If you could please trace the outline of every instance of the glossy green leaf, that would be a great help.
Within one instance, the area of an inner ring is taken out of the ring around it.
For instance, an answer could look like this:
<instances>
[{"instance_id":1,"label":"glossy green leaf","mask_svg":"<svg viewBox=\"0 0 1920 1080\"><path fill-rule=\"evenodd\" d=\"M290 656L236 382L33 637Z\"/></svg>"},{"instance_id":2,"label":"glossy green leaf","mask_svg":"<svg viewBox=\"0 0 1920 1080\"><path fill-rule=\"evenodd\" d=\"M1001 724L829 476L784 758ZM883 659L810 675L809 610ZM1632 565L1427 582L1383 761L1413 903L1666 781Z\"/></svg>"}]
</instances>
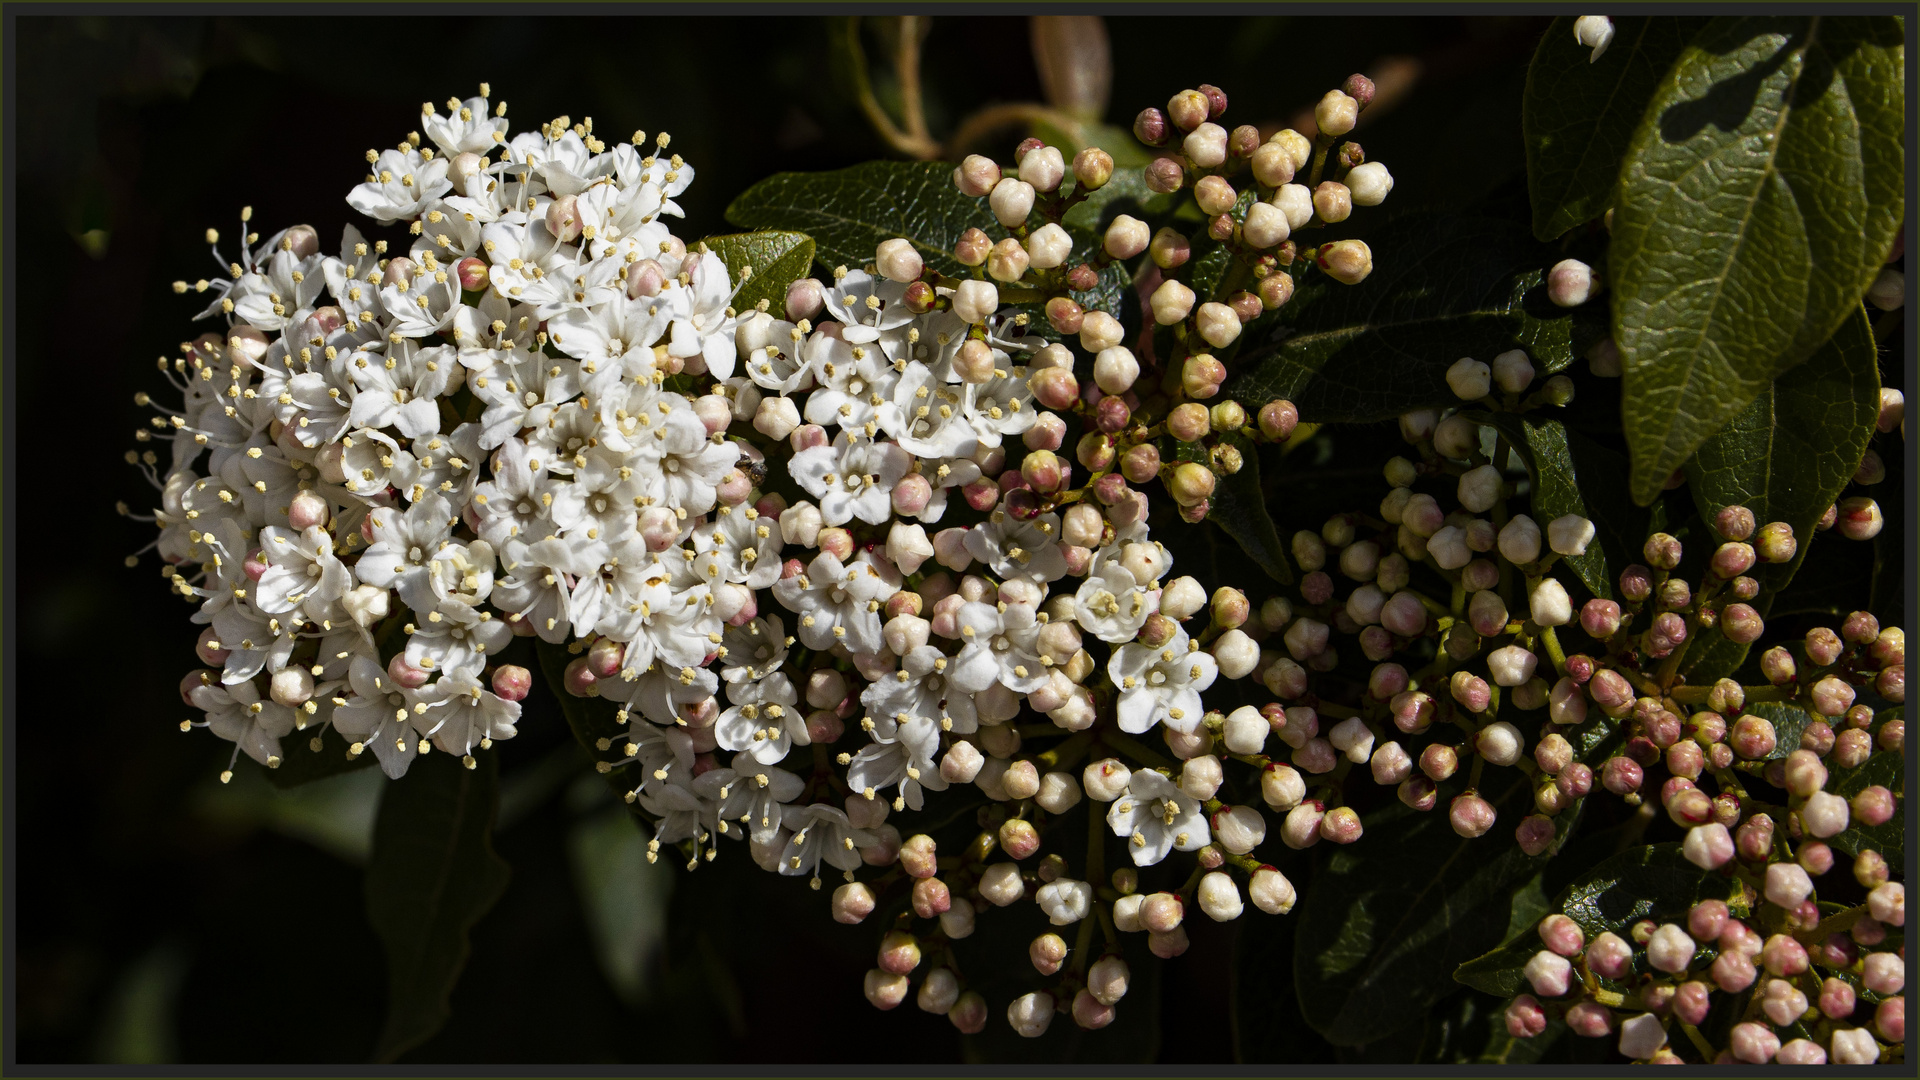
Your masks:
<instances>
[{"instance_id":1,"label":"glossy green leaf","mask_svg":"<svg viewBox=\"0 0 1920 1080\"><path fill-rule=\"evenodd\" d=\"M616 803L576 822L566 838L576 890L580 895L600 968L622 1000L635 1007L642 1007L648 986L649 964L658 951L664 931L668 899L675 881L671 860L648 862L648 838L625 807Z\"/></svg>"},{"instance_id":2,"label":"glossy green leaf","mask_svg":"<svg viewBox=\"0 0 1920 1080\"><path fill-rule=\"evenodd\" d=\"M1219 525L1266 574L1281 584L1292 584L1292 570L1285 548L1272 517L1261 483L1260 447L1242 434L1223 435L1223 441L1237 448L1242 454L1242 467L1234 474L1220 478L1211 501L1209 519Z\"/></svg>"},{"instance_id":3,"label":"glossy green leaf","mask_svg":"<svg viewBox=\"0 0 1920 1080\"><path fill-rule=\"evenodd\" d=\"M816 173L780 173L758 183L736 198L724 214L729 222L742 228L792 230L807 233L816 244L816 257L823 266L860 267L872 262L879 242L902 237L911 240L929 266L950 276L966 276L969 271L952 256L954 244L969 226L999 231L984 198L970 198L953 187L951 164L874 161L835 171Z\"/></svg>"},{"instance_id":4,"label":"glossy green leaf","mask_svg":"<svg viewBox=\"0 0 1920 1080\"><path fill-rule=\"evenodd\" d=\"M777 318L783 317L787 290L793 281L810 273L815 253L814 240L801 232L763 231L710 237L704 243L723 260L735 281L739 282L744 272L751 272L735 295L732 306L739 311L748 311L765 299Z\"/></svg>"},{"instance_id":5,"label":"glossy green leaf","mask_svg":"<svg viewBox=\"0 0 1920 1080\"><path fill-rule=\"evenodd\" d=\"M1065 213L1061 222L1070 229L1097 233L1118 214L1124 213L1146 221L1170 213L1182 199L1180 193L1155 193L1146 186L1143 166L1117 167L1108 182Z\"/></svg>"},{"instance_id":6,"label":"glossy green leaf","mask_svg":"<svg viewBox=\"0 0 1920 1080\"><path fill-rule=\"evenodd\" d=\"M1593 521L1597 533L1583 554L1562 559L1596 598L1611 599L1620 570L1638 560L1643 542L1657 515L1664 522L1663 513L1632 505L1621 482L1626 463L1624 457L1577 432L1568 430L1561 421L1541 414L1478 414L1474 417L1504 435L1526 465L1531 482L1531 515L1544 530L1553 519L1573 513Z\"/></svg>"},{"instance_id":7,"label":"glossy green leaf","mask_svg":"<svg viewBox=\"0 0 1920 1080\"><path fill-rule=\"evenodd\" d=\"M1723 429L1709 438L1687 464L1689 487L1702 518L1709 521L1724 506L1739 504L1752 510L1757 522L1786 521L1800 542L1794 559L1784 564L1757 564L1749 574L1761 583L1762 592L1751 604L1765 616L1777 594L1789 584L1814 544L1845 542L1815 535L1814 525L1852 479L1874 430L1879 404L1877 349L1863 308L1857 311L1810 361L1778 377ZM1691 682L1709 682L1737 671L1749 649L1711 631L1688 654L1685 670Z\"/></svg>"},{"instance_id":8,"label":"glossy green leaf","mask_svg":"<svg viewBox=\"0 0 1920 1080\"><path fill-rule=\"evenodd\" d=\"M1576 312L1553 306L1545 296L1544 275L1558 257L1520 224L1500 219L1418 214L1396 219L1368 236L1374 270L1361 284L1346 287L1296 263L1297 293L1272 321L1243 337L1224 392L1240 401L1261 403L1281 397L1295 402L1304 418L1315 422L1383 420L1417 408L1458 403L1444 379L1446 369L1464 355L1486 360L1509 348L1525 348L1540 368L1555 373L1574 360Z\"/></svg>"},{"instance_id":9,"label":"glossy green leaf","mask_svg":"<svg viewBox=\"0 0 1920 1080\"><path fill-rule=\"evenodd\" d=\"M1869 786L1882 786L1899 796L1904 796L1905 771L1901 753L1881 751L1873 753L1863 765L1850 769L1834 768L1825 789L1850 800ZM1864 850L1877 850L1891 866L1903 866L1905 830L1902 813L1897 812L1893 818L1877 827L1854 821L1842 833L1826 840L1830 846L1850 857L1856 857ZM1903 709L1882 710L1879 716L1881 722L1903 715Z\"/></svg>"},{"instance_id":10,"label":"glossy green leaf","mask_svg":"<svg viewBox=\"0 0 1920 1080\"><path fill-rule=\"evenodd\" d=\"M1704 17L1613 16L1614 38L1599 60L1590 60L1591 49L1576 42L1573 31L1576 16L1564 15L1553 19L1534 54L1528 73L1522 118L1534 235L1549 242L1572 228L1601 216L1610 205L1624 154L1655 90L1687 42L1707 21Z\"/></svg>"},{"instance_id":11,"label":"glossy green leaf","mask_svg":"<svg viewBox=\"0 0 1920 1080\"><path fill-rule=\"evenodd\" d=\"M294 732L281 740L283 758L279 767L265 770L267 777L276 788L290 788L367 767L375 762L374 754L366 753L349 758L349 741L330 729L322 733ZM319 740L320 749L314 750L312 743Z\"/></svg>"},{"instance_id":12,"label":"glossy green leaf","mask_svg":"<svg viewBox=\"0 0 1920 1080\"><path fill-rule=\"evenodd\" d=\"M1701 870L1683 857L1679 843L1630 849L1598 864L1559 894L1549 910L1562 912L1579 925L1589 941L1604 931L1628 937L1630 924L1643 918L1683 922L1690 907L1706 898L1727 899L1733 886L1730 879ZM1515 932L1497 948L1460 966L1455 976L1462 984L1506 999L1528 988L1522 968L1543 946L1533 925ZM1647 970L1646 956L1643 952L1635 956L1636 970ZM1627 986L1601 980L1617 991Z\"/></svg>"},{"instance_id":13,"label":"glossy green leaf","mask_svg":"<svg viewBox=\"0 0 1920 1080\"><path fill-rule=\"evenodd\" d=\"M1523 779L1494 799L1500 818L1489 835L1472 841L1453 833L1445 808L1450 792L1432 812L1418 813L1396 802L1363 818L1367 834L1356 844L1336 849L1316 871L1295 912L1294 978L1305 1021L1336 1046L1357 1046L1389 1036L1420 1019L1430 1006L1454 991L1454 968L1498 941L1507 926L1514 887L1539 871L1551 856L1528 857L1511 839L1513 826L1532 809L1532 790ZM1579 815L1569 810L1554 821L1562 839Z\"/></svg>"},{"instance_id":14,"label":"glossy green leaf","mask_svg":"<svg viewBox=\"0 0 1920 1080\"><path fill-rule=\"evenodd\" d=\"M1771 380L1810 357L1853 311L1881 263L1902 217L1903 70L1900 25L1890 16L1717 17L1690 42L1657 91L1627 153L1614 218L1610 261L1615 337L1624 361L1624 413L1631 456L1631 491L1638 502L1649 502L1702 442L1744 410Z\"/></svg>"},{"instance_id":15,"label":"glossy green leaf","mask_svg":"<svg viewBox=\"0 0 1920 1080\"><path fill-rule=\"evenodd\" d=\"M469 933L504 893L511 870L493 850L491 839L498 787L498 753L480 753L472 770L453 755L435 751L415 759L405 777L388 785L380 805L365 885L368 919L384 944L388 963L388 1013L374 1058L388 1063L437 1032L450 1014L449 999L469 954Z\"/></svg>"}]
</instances>

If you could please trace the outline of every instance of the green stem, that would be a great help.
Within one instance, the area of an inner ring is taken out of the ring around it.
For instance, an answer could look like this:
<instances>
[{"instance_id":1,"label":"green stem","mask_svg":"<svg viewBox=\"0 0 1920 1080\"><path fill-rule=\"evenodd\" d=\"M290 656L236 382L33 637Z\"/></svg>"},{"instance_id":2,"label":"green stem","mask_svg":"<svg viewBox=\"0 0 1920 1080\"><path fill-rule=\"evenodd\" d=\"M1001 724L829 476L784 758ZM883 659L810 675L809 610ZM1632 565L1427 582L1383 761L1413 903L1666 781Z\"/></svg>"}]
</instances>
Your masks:
<instances>
[{"instance_id":1,"label":"green stem","mask_svg":"<svg viewBox=\"0 0 1920 1080\"><path fill-rule=\"evenodd\" d=\"M1099 741L1114 750L1132 757L1141 764L1153 768L1172 768L1173 764L1169 759L1157 753L1130 736L1111 728L1101 731Z\"/></svg>"}]
</instances>

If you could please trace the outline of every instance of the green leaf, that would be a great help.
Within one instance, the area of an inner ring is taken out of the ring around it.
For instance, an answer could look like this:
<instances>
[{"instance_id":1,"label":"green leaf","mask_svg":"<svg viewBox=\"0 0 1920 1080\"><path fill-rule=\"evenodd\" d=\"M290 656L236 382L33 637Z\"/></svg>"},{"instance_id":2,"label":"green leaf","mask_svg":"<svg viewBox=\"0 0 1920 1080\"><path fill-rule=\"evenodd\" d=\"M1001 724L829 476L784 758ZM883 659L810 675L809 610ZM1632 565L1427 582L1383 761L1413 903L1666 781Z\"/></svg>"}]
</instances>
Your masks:
<instances>
[{"instance_id":1,"label":"green leaf","mask_svg":"<svg viewBox=\"0 0 1920 1080\"><path fill-rule=\"evenodd\" d=\"M365 886L368 918L386 948L389 976L388 1016L374 1056L377 1062L390 1062L438 1032L450 1014L449 997L469 954L469 932L502 896L510 873L508 865L493 851L491 839L498 784L498 753L477 754L475 768L469 770L453 755L434 751L415 760L405 777L388 785L380 806Z\"/></svg>"},{"instance_id":2,"label":"green leaf","mask_svg":"<svg viewBox=\"0 0 1920 1080\"><path fill-rule=\"evenodd\" d=\"M368 752L352 758L348 757L348 741L330 729L315 736L297 731L281 741L283 758L279 767L266 770L266 775L275 787L286 789L364 768L374 763L375 756ZM311 744L316 737L322 744L316 752Z\"/></svg>"},{"instance_id":3,"label":"green leaf","mask_svg":"<svg viewBox=\"0 0 1920 1080\"><path fill-rule=\"evenodd\" d=\"M1221 440L1241 450L1243 464L1238 472L1220 479L1212 498L1209 518L1231 537L1254 563L1277 582L1287 586L1293 583L1292 570L1261 485L1260 447L1242 434L1224 435Z\"/></svg>"},{"instance_id":4,"label":"green leaf","mask_svg":"<svg viewBox=\"0 0 1920 1080\"><path fill-rule=\"evenodd\" d=\"M1539 870L1551 856L1528 857L1509 837L1522 816L1532 812L1532 790L1523 779L1495 799L1500 817L1491 834L1472 841L1452 832L1444 805L1422 814L1397 803L1365 816L1366 834L1359 843L1336 849L1316 873L1293 916L1297 921L1293 973L1305 1021L1336 1046L1356 1046L1384 1038L1421 1019L1426 1010L1456 989L1451 978L1456 966L1497 941L1507 925L1513 888ZM1571 809L1554 820L1562 840L1579 815Z\"/></svg>"},{"instance_id":5,"label":"green leaf","mask_svg":"<svg viewBox=\"0 0 1920 1080\"><path fill-rule=\"evenodd\" d=\"M1505 436L1527 467L1531 483L1531 514L1542 528L1558 517L1574 513L1593 521L1597 533L1583 554L1562 559L1596 598L1612 599L1619 572L1637 560L1655 514L1630 502L1620 481L1626 466L1624 457L1547 416L1504 413L1473 416Z\"/></svg>"},{"instance_id":6,"label":"green leaf","mask_svg":"<svg viewBox=\"0 0 1920 1080\"><path fill-rule=\"evenodd\" d=\"M1745 713L1758 716L1768 721L1774 729L1776 740L1775 749L1767 755L1767 760L1783 760L1800 747L1802 736L1815 717L1800 707L1780 702L1752 702L1745 707Z\"/></svg>"},{"instance_id":7,"label":"green leaf","mask_svg":"<svg viewBox=\"0 0 1920 1080\"><path fill-rule=\"evenodd\" d=\"M1900 26L1892 17L1717 17L1691 41L1658 89L1628 152L1616 201L1610 259L1615 336L1624 360L1624 412L1631 457L1631 490L1637 502L1648 503L1702 442L1742 411L1776 377L1808 358L1851 314L1879 268L1902 216L1903 75Z\"/></svg>"},{"instance_id":8,"label":"green leaf","mask_svg":"<svg viewBox=\"0 0 1920 1080\"><path fill-rule=\"evenodd\" d=\"M1181 200L1180 193L1155 193L1146 186L1143 167L1116 167L1108 183L1088 195L1087 199L1068 210L1062 217L1062 224L1070 229L1099 234L1103 226L1121 212L1145 220L1158 218L1172 211Z\"/></svg>"},{"instance_id":9,"label":"green leaf","mask_svg":"<svg viewBox=\"0 0 1920 1080\"><path fill-rule=\"evenodd\" d=\"M1816 541L1814 526L1852 479L1874 430L1879 404L1877 349L1864 309L1859 309L1810 361L1780 376L1719 432L1707 439L1687 464L1689 486L1702 519L1710 521L1722 507L1739 504L1752 510L1758 523L1785 521L1799 540L1795 559L1783 564L1757 564L1749 573L1763 588L1752 604L1763 616L1769 613L1775 597L1792 579ZM1692 683L1709 682L1737 671L1749 649L1712 631L1688 653L1685 672Z\"/></svg>"},{"instance_id":10,"label":"green leaf","mask_svg":"<svg viewBox=\"0 0 1920 1080\"><path fill-rule=\"evenodd\" d=\"M1730 879L1699 869L1683 857L1680 844L1663 844L1629 850L1606 860L1572 883L1554 901L1550 910L1562 912L1577 923L1589 941L1604 931L1627 937L1630 925L1642 918L1682 922L1692 905L1708 898L1726 899L1734 888ZM1528 988L1522 968L1543 946L1533 925L1513 933L1497 948L1460 966L1454 978L1480 991L1507 999ZM1631 988L1631 974L1628 983L1600 982L1617 991ZM1646 971L1645 953L1636 956L1636 967Z\"/></svg>"},{"instance_id":11,"label":"green leaf","mask_svg":"<svg viewBox=\"0 0 1920 1080\"><path fill-rule=\"evenodd\" d=\"M1887 788L1897 796L1903 796L1905 775L1901 753L1877 750L1861 765L1851 769L1834 769L1825 789L1850 800L1868 787L1876 785ZM1826 840L1829 845L1850 857L1856 857L1864 850L1877 850L1891 866L1903 866L1905 833L1902 815L1897 812L1894 817L1879 826L1866 826L1853 821L1843 833ZM1903 715L1903 709L1881 710L1880 722Z\"/></svg>"},{"instance_id":12,"label":"green leaf","mask_svg":"<svg viewBox=\"0 0 1920 1080\"><path fill-rule=\"evenodd\" d=\"M954 244L969 226L999 231L984 198L965 197L952 183L953 165L939 162L913 163L875 161L827 173L779 173L747 189L728 208L724 216L731 224L748 229L786 229L807 233L816 244L816 257L822 265L858 267L871 263L882 240L909 238L929 266L948 276L967 277L970 271L952 256Z\"/></svg>"},{"instance_id":13,"label":"green leaf","mask_svg":"<svg viewBox=\"0 0 1920 1080\"><path fill-rule=\"evenodd\" d=\"M567 840L575 886L582 900L600 968L623 1001L634 1007L642 1007L648 986L649 962L660 949L669 897L675 881L671 860L651 863L647 860L649 837L637 827L632 814L617 804L574 823Z\"/></svg>"},{"instance_id":14,"label":"green leaf","mask_svg":"<svg viewBox=\"0 0 1920 1080\"><path fill-rule=\"evenodd\" d=\"M1624 153L1654 91L1687 42L1707 21L1704 17L1613 16L1614 38L1604 55L1590 62L1591 50L1574 40L1574 16L1555 17L1535 52L1527 76L1522 123L1527 159L1527 177L1534 235L1551 242L1575 226L1599 218L1610 205Z\"/></svg>"},{"instance_id":15,"label":"green leaf","mask_svg":"<svg viewBox=\"0 0 1920 1080\"><path fill-rule=\"evenodd\" d=\"M809 274L816 249L812 238L797 232L763 231L710 237L704 242L724 262L735 281L739 281L745 271L752 272L734 296L733 305L737 311L750 311L762 300L767 300L776 318L783 318L787 290L793 281Z\"/></svg>"},{"instance_id":16,"label":"green leaf","mask_svg":"<svg viewBox=\"0 0 1920 1080\"><path fill-rule=\"evenodd\" d=\"M1357 286L1340 285L1313 270L1302 270L1295 296L1257 340L1247 341L1231 364L1226 393L1243 402L1263 404L1278 397L1295 401L1303 418L1314 422L1383 420L1417 408L1458 403L1443 375L1463 355L1488 360L1508 348L1525 348L1540 368L1555 373L1573 362L1576 312L1554 307L1545 297L1544 273L1556 260L1555 252L1534 240L1524 225L1500 219L1418 214L1395 219L1368 237L1375 270Z\"/></svg>"}]
</instances>

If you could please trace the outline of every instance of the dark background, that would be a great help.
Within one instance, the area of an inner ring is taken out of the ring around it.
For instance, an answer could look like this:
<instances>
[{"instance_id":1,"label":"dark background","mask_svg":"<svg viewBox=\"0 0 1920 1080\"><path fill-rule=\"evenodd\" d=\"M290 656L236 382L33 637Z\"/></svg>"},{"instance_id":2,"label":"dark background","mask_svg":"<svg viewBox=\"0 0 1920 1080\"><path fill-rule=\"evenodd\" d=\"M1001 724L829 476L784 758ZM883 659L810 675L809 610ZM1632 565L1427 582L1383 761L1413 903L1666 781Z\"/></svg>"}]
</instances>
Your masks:
<instances>
[{"instance_id":1,"label":"dark background","mask_svg":"<svg viewBox=\"0 0 1920 1080\"><path fill-rule=\"evenodd\" d=\"M18 1061L364 1062L384 1015L385 964L363 913L360 870L328 831L280 805L255 776L218 788L231 747L203 732L179 733L178 679L195 664L188 606L170 595L151 556L131 570L122 560L151 540L151 527L114 516L116 499L149 510L155 493L122 459L145 415L133 393L166 391L152 364L203 329L188 321L204 302L168 284L213 273L201 235L211 225L233 240L243 204L262 233L306 221L330 248L350 214L342 197L363 175L365 149L393 145L417 124L420 101L469 96L486 79L520 132L562 113L592 117L611 142L633 129L667 130L699 175L685 197L687 239L728 231L723 207L750 184L777 171L829 169L888 154L854 106L822 18L478 17L471 9L412 19L342 11L328 17L8 17L10 154L18 199L11 219L15 395L8 404L20 554L10 744ZM726 877L725 863L754 872L737 847L676 898L671 933L635 1007L602 974L567 853L584 801L544 778L567 765L567 735L550 699L532 699L520 736L495 750L522 806L496 838L515 875L503 901L480 925L448 1026L407 1061L954 1061L994 1054L910 1005L879 1019L858 992L877 930L832 925L823 898L784 878L770 891ZM1415 83L1394 107L1369 115L1359 134L1396 175L1395 208L1465 205L1520 171L1519 104L1526 63L1545 19L1345 17L1109 18L1114 89L1106 120L1125 127L1138 109L1205 81L1231 94L1230 123L1288 124L1347 74L1396 63ZM1166 968L1158 1007L1144 991L1125 1001L1110 1047L1117 1060L1233 1061L1237 1036L1225 1007L1233 928L1194 925L1194 951ZM1026 18L934 18L924 55L929 121L938 138L984 104L1041 99ZM1282 1003L1261 1045L1299 1062L1335 1060ZM887 54L870 38L867 56L886 95ZM993 150L1006 161L1019 132L1003 132Z\"/></svg>"}]
</instances>

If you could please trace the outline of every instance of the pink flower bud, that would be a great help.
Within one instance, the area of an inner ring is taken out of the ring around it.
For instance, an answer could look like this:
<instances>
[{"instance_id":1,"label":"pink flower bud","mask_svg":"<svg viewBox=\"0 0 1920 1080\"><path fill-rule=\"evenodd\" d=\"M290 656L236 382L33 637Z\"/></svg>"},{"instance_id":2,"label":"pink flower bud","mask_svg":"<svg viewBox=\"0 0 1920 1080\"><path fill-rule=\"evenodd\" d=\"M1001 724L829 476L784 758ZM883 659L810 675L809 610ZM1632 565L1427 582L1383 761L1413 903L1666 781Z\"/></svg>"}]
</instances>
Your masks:
<instances>
[{"instance_id":1,"label":"pink flower bud","mask_svg":"<svg viewBox=\"0 0 1920 1080\"><path fill-rule=\"evenodd\" d=\"M864 980L863 991L870 1003L882 1010L893 1009L903 1002L910 987L909 979L904 974L895 974L876 968L867 972Z\"/></svg>"},{"instance_id":2,"label":"pink flower bud","mask_svg":"<svg viewBox=\"0 0 1920 1080\"><path fill-rule=\"evenodd\" d=\"M1315 260L1319 267L1335 280L1348 285L1358 284L1371 273L1373 266L1370 248L1361 240L1341 240L1319 247Z\"/></svg>"},{"instance_id":3,"label":"pink flower bud","mask_svg":"<svg viewBox=\"0 0 1920 1080\"><path fill-rule=\"evenodd\" d=\"M976 992L968 991L961 994L947 1013L948 1018L955 1028L964 1034L977 1034L985 1028L988 1016L988 1009L984 998Z\"/></svg>"},{"instance_id":4,"label":"pink flower bud","mask_svg":"<svg viewBox=\"0 0 1920 1080\"><path fill-rule=\"evenodd\" d=\"M1904 997L1895 996L1884 1000L1877 1006L1874 1016L1874 1028L1884 1040L1896 1044L1904 1043L1905 1021Z\"/></svg>"},{"instance_id":5,"label":"pink flower bud","mask_svg":"<svg viewBox=\"0 0 1920 1080\"><path fill-rule=\"evenodd\" d=\"M1870 540L1879 534L1884 524L1882 510L1874 499L1863 497L1851 497L1843 500L1837 504L1837 525L1841 533L1849 539L1860 541Z\"/></svg>"},{"instance_id":6,"label":"pink flower bud","mask_svg":"<svg viewBox=\"0 0 1920 1080\"><path fill-rule=\"evenodd\" d=\"M839 887L832 895L832 914L835 921L848 925L858 924L873 911L877 902L869 886L860 882L850 882Z\"/></svg>"},{"instance_id":7,"label":"pink flower bud","mask_svg":"<svg viewBox=\"0 0 1920 1080\"><path fill-rule=\"evenodd\" d=\"M1771 522L1761 527L1755 537L1753 546L1759 561L1765 563L1782 563L1792 561L1797 551L1797 544L1791 526L1784 522Z\"/></svg>"},{"instance_id":8,"label":"pink flower bud","mask_svg":"<svg viewBox=\"0 0 1920 1080\"><path fill-rule=\"evenodd\" d=\"M1734 1060L1750 1064L1764 1064L1772 1060L1780 1048L1780 1039L1764 1024L1743 1021L1732 1029L1728 1049Z\"/></svg>"},{"instance_id":9,"label":"pink flower bud","mask_svg":"<svg viewBox=\"0 0 1920 1080\"><path fill-rule=\"evenodd\" d=\"M951 894L948 886L937 877L929 877L916 880L911 891L911 907L919 918L936 918L951 909Z\"/></svg>"},{"instance_id":10,"label":"pink flower bud","mask_svg":"<svg viewBox=\"0 0 1920 1080\"><path fill-rule=\"evenodd\" d=\"M1032 824L1022 819L1008 819L999 829L998 838L1000 846L1014 860L1024 860L1037 852L1041 843L1039 834ZM1032 769L1032 762L1015 763Z\"/></svg>"},{"instance_id":11,"label":"pink flower bud","mask_svg":"<svg viewBox=\"0 0 1920 1080\"><path fill-rule=\"evenodd\" d=\"M396 685L408 689L416 689L426 684L430 677L430 672L412 666L406 663L405 652L396 654L389 663L387 669L388 675ZM573 663L584 668L584 658Z\"/></svg>"},{"instance_id":12,"label":"pink flower bud","mask_svg":"<svg viewBox=\"0 0 1920 1080\"><path fill-rule=\"evenodd\" d=\"M1171 137L1171 129L1165 114L1158 108L1150 107L1141 111L1134 120L1133 133L1140 142L1153 147L1164 145Z\"/></svg>"},{"instance_id":13,"label":"pink flower bud","mask_svg":"<svg viewBox=\"0 0 1920 1080\"><path fill-rule=\"evenodd\" d=\"M1530 1038L1543 1033L1547 1025L1547 1016L1538 999L1529 994L1521 994L1513 1000L1504 1013L1506 1028L1510 1036L1517 1038Z\"/></svg>"},{"instance_id":14,"label":"pink flower bud","mask_svg":"<svg viewBox=\"0 0 1920 1080\"><path fill-rule=\"evenodd\" d=\"M494 671L491 677L491 687L496 695L508 701L523 701L529 692L531 684L531 672L526 668L515 665L499 665Z\"/></svg>"},{"instance_id":15,"label":"pink flower bud","mask_svg":"<svg viewBox=\"0 0 1920 1080\"><path fill-rule=\"evenodd\" d=\"M1551 819L1541 814L1535 814L1522 819L1516 830L1516 841L1524 853L1530 856L1538 856L1547 852L1553 845L1555 838L1555 827ZM1557 789L1550 786L1543 790L1556 793Z\"/></svg>"},{"instance_id":16,"label":"pink flower bud","mask_svg":"<svg viewBox=\"0 0 1920 1080\"><path fill-rule=\"evenodd\" d=\"M1002 178L1001 168L992 159L979 155L968 155L955 170L954 181L956 188L967 196L976 198L985 196L990 193Z\"/></svg>"},{"instance_id":17,"label":"pink flower bud","mask_svg":"<svg viewBox=\"0 0 1920 1080\"><path fill-rule=\"evenodd\" d=\"M1163 156L1156 159L1145 168L1144 181L1149 190L1158 194L1167 194L1179 191L1184 184L1186 177L1185 168L1179 159Z\"/></svg>"},{"instance_id":18,"label":"pink flower bud","mask_svg":"<svg viewBox=\"0 0 1920 1080\"><path fill-rule=\"evenodd\" d=\"M1476 794L1468 793L1454 798L1449 808L1449 822L1457 834L1466 838L1476 838L1485 834L1495 823L1497 816L1494 806Z\"/></svg>"},{"instance_id":19,"label":"pink flower bud","mask_svg":"<svg viewBox=\"0 0 1920 1080\"><path fill-rule=\"evenodd\" d=\"M1750 957L1744 952L1722 951L1709 968L1708 974L1718 988L1729 993L1739 993L1751 986L1757 977L1757 971Z\"/></svg>"},{"instance_id":20,"label":"pink flower bud","mask_svg":"<svg viewBox=\"0 0 1920 1080\"><path fill-rule=\"evenodd\" d=\"M1590 1038L1602 1038L1614 1031L1614 1020L1610 1010L1594 1001L1582 1001L1569 1008L1565 1018L1569 1031L1578 1036Z\"/></svg>"}]
</instances>

